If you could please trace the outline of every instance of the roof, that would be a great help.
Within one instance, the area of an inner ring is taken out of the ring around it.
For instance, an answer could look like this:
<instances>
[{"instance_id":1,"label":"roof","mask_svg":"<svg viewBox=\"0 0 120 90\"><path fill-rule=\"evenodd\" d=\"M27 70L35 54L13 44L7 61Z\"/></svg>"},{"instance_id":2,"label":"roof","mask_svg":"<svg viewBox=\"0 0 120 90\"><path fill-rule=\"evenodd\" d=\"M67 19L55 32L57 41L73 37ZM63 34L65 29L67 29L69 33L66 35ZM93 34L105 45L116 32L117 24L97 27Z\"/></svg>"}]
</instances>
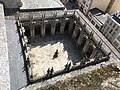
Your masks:
<instances>
[{"instance_id":1,"label":"roof","mask_svg":"<svg viewBox=\"0 0 120 90\"><path fill-rule=\"evenodd\" d=\"M110 14L104 14L106 15L102 14L94 17L96 18L96 19L103 24L105 23L109 15Z\"/></svg>"},{"instance_id":2,"label":"roof","mask_svg":"<svg viewBox=\"0 0 120 90\"><path fill-rule=\"evenodd\" d=\"M61 0L21 0L23 5L22 6L21 8L20 6L20 10L26 11L24 10L40 10L38 9L43 10L45 10L48 9L46 10L51 9L55 9L53 10L58 9L64 9L65 8L64 5L59 1Z\"/></svg>"},{"instance_id":3,"label":"roof","mask_svg":"<svg viewBox=\"0 0 120 90\"><path fill-rule=\"evenodd\" d=\"M88 11L92 13L92 15L98 15L103 14L105 13L101 10L97 8L92 8L94 9L91 9Z\"/></svg>"},{"instance_id":4,"label":"roof","mask_svg":"<svg viewBox=\"0 0 120 90\"><path fill-rule=\"evenodd\" d=\"M120 24L120 11L117 11L117 12L113 14L112 18L117 22Z\"/></svg>"},{"instance_id":5,"label":"roof","mask_svg":"<svg viewBox=\"0 0 120 90\"><path fill-rule=\"evenodd\" d=\"M89 10L94 17L102 24L104 24L107 19L107 17L110 15L108 14L104 14L106 13L101 10L97 8L92 8L94 9Z\"/></svg>"}]
</instances>

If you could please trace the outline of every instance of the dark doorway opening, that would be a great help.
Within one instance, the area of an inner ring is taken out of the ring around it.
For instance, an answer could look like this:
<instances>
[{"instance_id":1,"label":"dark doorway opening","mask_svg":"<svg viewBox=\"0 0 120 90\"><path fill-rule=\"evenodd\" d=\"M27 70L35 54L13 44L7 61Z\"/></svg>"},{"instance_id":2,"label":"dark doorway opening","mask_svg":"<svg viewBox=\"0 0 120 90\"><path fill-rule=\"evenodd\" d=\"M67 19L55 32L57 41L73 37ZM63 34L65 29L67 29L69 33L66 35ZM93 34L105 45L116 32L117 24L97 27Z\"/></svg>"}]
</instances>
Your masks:
<instances>
[{"instance_id":1,"label":"dark doorway opening","mask_svg":"<svg viewBox=\"0 0 120 90\"><path fill-rule=\"evenodd\" d=\"M51 24L47 24L46 26L45 33L47 35L51 35Z\"/></svg>"},{"instance_id":2,"label":"dark doorway opening","mask_svg":"<svg viewBox=\"0 0 120 90\"><path fill-rule=\"evenodd\" d=\"M25 34L24 32L25 36L27 36L27 38L30 37L30 26L29 25L25 25L23 26L25 30Z\"/></svg>"},{"instance_id":3,"label":"dark doorway opening","mask_svg":"<svg viewBox=\"0 0 120 90\"><path fill-rule=\"evenodd\" d=\"M64 32L67 32L69 28L70 21L67 21L65 25Z\"/></svg>"},{"instance_id":4,"label":"dark doorway opening","mask_svg":"<svg viewBox=\"0 0 120 90\"><path fill-rule=\"evenodd\" d=\"M83 37L82 42L80 46L80 49L84 49L83 48L86 42L86 37Z\"/></svg>"},{"instance_id":5,"label":"dark doorway opening","mask_svg":"<svg viewBox=\"0 0 120 90\"><path fill-rule=\"evenodd\" d=\"M75 27L75 22L74 22L71 33L73 34Z\"/></svg>"},{"instance_id":6,"label":"dark doorway opening","mask_svg":"<svg viewBox=\"0 0 120 90\"><path fill-rule=\"evenodd\" d=\"M75 38L76 40L77 41L80 35L80 31L79 29Z\"/></svg>"},{"instance_id":7,"label":"dark doorway opening","mask_svg":"<svg viewBox=\"0 0 120 90\"><path fill-rule=\"evenodd\" d=\"M35 28L35 36L37 36L41 35L41 26L40 25L36 25Z\"/></svg>"},{"instance_id":8,"label":"dark doorway opening","mask_svg":"<svg viewBox=\"0 0 120 90\"><path fill-rule=\"evenodd\" d=\"M60 33L60 29L61 23L57 23L56 26L55 31L56 35L58 33Z\"/></svg>"},{"instance_id":9,"label":"dark doorway opening","mask_svg":"<svg viewBox=\"0 0 120 90\"><path fill-rule=\"evenodd\" d=\"M86 56L89 58L91 55L93 51L93 47L94 46L90 45L86 53Z\"/></svg>"}]
</instances>

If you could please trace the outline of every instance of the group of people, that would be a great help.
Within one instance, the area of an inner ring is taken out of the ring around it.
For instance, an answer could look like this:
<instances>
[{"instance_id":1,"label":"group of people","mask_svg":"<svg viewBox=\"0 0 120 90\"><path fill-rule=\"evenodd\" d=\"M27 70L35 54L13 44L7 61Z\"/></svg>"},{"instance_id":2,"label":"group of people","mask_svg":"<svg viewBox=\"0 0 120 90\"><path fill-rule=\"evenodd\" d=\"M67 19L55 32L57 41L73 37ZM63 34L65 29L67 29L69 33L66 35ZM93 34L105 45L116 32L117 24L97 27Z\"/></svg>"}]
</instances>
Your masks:
<instances>
[{"instance_id":1,"label":"group of people","mask_svg":"<svg viewBox=\"0 0 120 90\"><path fill-rule=\"evenodd\" d=\"M63 70L69 71L71 66L71 62L70 62L65 65L65 69Z\"/></svg>"},{"instance_id":2,"label":"group of people","mask_svg":"<svg viewBox=\"0 0 120 90\"><path fill-rule=\"evenodd\" d=\"M53 67L50 69L49 67L47 71L47 76L49 77L50 76L51 77L54 71Z\"/></svg>"},{"instance_id":3,"label":"group of people","mask_svg":"<svg viewBox=\"0 0 120 90\"><path fill-rule=\"evenodd\" d=\"M50 76L51 77L54 71L53 67L50 69L49 67L47 71L47 76L49 77ZM53 56L53 60L54 59L58 57L58 49L57 49Z\"/></svg>"},{"instance_id":4,"label":"group of people","mask_svg":"<svg viewBox=\"0 0 120 90\"><path fill-rule=\"evenodd\" d=\"M54 71L53 67L50 69L49 67L47 71L47 76L50 77L52 76ZM71 66L71 62L70 62L65 65L65 69L63 70L68 71L69 71ZM58 49L57 49L54 54L53 56L53 60L54 59L58 57Z\"/></svg>"}]
</instances>

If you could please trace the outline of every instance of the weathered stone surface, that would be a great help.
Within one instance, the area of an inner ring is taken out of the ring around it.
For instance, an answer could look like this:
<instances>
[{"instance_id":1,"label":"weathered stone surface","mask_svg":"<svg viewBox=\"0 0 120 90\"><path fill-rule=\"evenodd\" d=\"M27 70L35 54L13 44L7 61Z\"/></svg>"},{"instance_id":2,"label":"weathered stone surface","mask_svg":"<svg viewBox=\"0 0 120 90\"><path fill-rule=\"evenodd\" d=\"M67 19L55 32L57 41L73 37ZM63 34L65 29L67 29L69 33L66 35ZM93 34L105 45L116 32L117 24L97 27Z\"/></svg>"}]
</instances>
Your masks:
<instances>
[{"instance_id":1,"label":"weathered stone surface","mask_svg":"<svg viewBox=\"0 0 120 90\"><path fill-rule=\"evenodd\" d=\"M17 27L15 23L17 21L13 20L7 20L5 21L6 25L7 40L8 46L8 54L9 62L10 78L10 89L13 90L17 90L27 85L26 70L24 66L24 60L22 52L21 44L19 38L19 34L17 30Z\"/></svg>"},{"instance_id":2,"label":"weathered stone surface","mask_svg":"<svg viewBox=\"0 0 120 90\"><path fill-rule=\"evenodd\" d=\"M0 90L10 90L10 81L9 68L8 53L7 39L6 34L5 22L4 15L3 5L1 3L0 5Z\"/></svg>"},{"instance_id":3,"label":"weathered stone surface","mask_svg":"<svg viewBox=\"0 0 120 90\"><path fill-rule=\"evenodd\" d=\"M6 9L7 8L19 8L17 7L21 6L21 0L0 0L2 3L3 1L3 3Z\"/></svg>"},{"instance_id":4,"label":"weathered stone surface","mask_svg":"<svg viewBox=\"0 0 120 90\"><path fill-rule=\"evenodd\" d=\"M48 80L42 83L42 82L36 84L32 84L34 85L28 87L27 90L32 90L33 88L35 89L37 87L43 86L49 84L54 83L59 80L63 80L64 78L74 76L78 74L84 73L94 70L95 68L99 68L101 65L105 66L103 65L107 65L111 63L116 63L116 62L120 63L118 57L119 59L119 54L116 50L109 42L99 31L95 28L94 27L90 22L90 20L89 22L86 18L81 12L77 11L75 13L76 17L80 17L80 21L82 24L83 26L85 23L86 27L86 32L89 33L92 31L94 32L93 38L94 38L95 43L97 43L102 40L103 41L102 48L106 51L104 52L109 53L111 50L112 52L110 56L110 60L106 62L102 62L100 66L100 64L98 64L94 66L87 67L83 69L80 71L81 70L71 72L67 74L59 76L56 77L51 79L52 80ZM27 14L26 15L27 17Z\"/></svg>"},{"instance_id":5,"label":"weathered stone surface","mask_svg":"<svg viewBox=\"0 0 120 90\"><path fill-rule=\"evenodd\" d=\"M64 69L66 64L71 62L71 66L79 64L80 60L81 62L82 57L81 53L73 42L70 36L71 35L57 35L57 36L41 38L38 37L34 38L34 42L33 42L28 46L30 46L28 52L28 53L30 57L31 66L30 69L32 73L33 77L34 80L38 79L44 75L48 73L47 72L48 68L52 68L52 67L54 68L54 72L59 71ZM58 49L58 57L54 59L53 58L54 52L55 54L56 49Z\"/></svg>"},{"instance_id":6,"label":"weathered stone surface","mask_svg":"<svg viewBox=\"0 0 120 90\"><path fill-rule=\"evenodd\" d=\"M24 10L26 10L29 9L27 10L34 9L32 10L37 9L64 9L64 5L59 1L61 0L22 0L23 6L19 9Z\"/></svg>"}]
</instances>

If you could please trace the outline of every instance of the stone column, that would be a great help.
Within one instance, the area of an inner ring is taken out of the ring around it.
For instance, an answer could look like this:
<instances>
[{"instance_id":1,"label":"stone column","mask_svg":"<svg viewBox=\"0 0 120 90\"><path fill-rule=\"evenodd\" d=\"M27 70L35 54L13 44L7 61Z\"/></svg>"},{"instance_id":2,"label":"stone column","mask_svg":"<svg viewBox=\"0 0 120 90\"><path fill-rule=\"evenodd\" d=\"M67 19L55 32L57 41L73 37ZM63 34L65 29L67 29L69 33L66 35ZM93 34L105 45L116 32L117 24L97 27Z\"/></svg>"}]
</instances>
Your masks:
<instances>
[{"instance_id":1,"label":"stone column","mask_svg":"<svg viewBox=\"0 0 120 90\"><path fill-rule=\"evenodd\" d=\"M79 46L81 44L84 36L84 32L83 34L82 30L80 30L80 33L77 43ZM81 28L80 27L80 29L81 29Z\"/></svg>"},{"instance_id":2,"label":"stone column","mask_svg":"<svg viewBox=\"0 0 120 90\"><path fill-rule=\"evenodd\" d=\"M93 46L95 47L93 52L90 57L92 58L96 58L96 57L100 56L100 50L102 43L102 41L101 41L95 46L97 47Z\"/></svg>"},{"instance_id":3,"label":"stone column","mask_svg":"<svg viewBox=\"0 0 120 90\"><path fill-rule=\"evenodd\" d=\"M33 30L32 28L33 36L34 38L35 36L35 24L33 24Z\"/></svg>"},{"instance_id":4,"label":"stone column","mask_svg":"<svg viewBox=\"0 0 120 90\"><path fill-rule=\"evenodd\" d=\"M75 29L72 36L74 39L77 35L78 31L78 24L76 24Z\"/></svg>"},{"instance_id":5,"label":"stone column","mask_svg":"<svg viewBox=\"0 0 120 90\"><path fill-rule=\"evenodd\" d=\"M33 34L32 29L33 27L31 22L30 27L30 34L31 38L33 38Z\"/></svg>"},{"instance_id":6,"label":"stone column","mask_svg":"<svg viewBox=\"0 0 120 90\"><path fill-rule=\"evenodd\" d=\"M71 20L69 26L68 30L70 31L68 32L72 32L73 27L74 23L75 22Z\"/></svg>"},{"instance_id":7,"label":"stone column","mask_svg":"<svg viewBox=\"0 0 120 90\"><path fill-rule=\"evenodd\" d=\"M35 35L34 24L33 20L33 16L29 16L30 22L30 33L32 39Z\"/></svg>"},{"instance_id":8,"label":"stone column","mask_svg":"<svg viewBox=\"0 0 120 90\"><path fill-rule=\"evenodd\" d=\"M31 22L30 25L30 37L33 38L33 34L32 29L33 27Z\"/></svg>"},{"instance_id":9,"label":"stone column","mask_svg":"<svg viewBox=\"0 0 120 90\"><path fill-rule=\"evenodd\" d=\"M84 53L86 53L89 47L89 45L91 42L91 40L89 38L86 42L86 43L83 48L82 51Z\"/></svg>"},{"instance_id":10,"label":"stone column","mask_svg":"<svg viewBox=\"0 0 120 90\"><path fill-rule=\"evenodd\" d=\"M64 33L64 30L66 22L64 19L61 23L60 32L63 33Z\"/></svg>"},{"instance_id":11,"label":"stone column","mask_svg":"<svg viewBox=\"0 0 120 90\"><path fill-rule=\"evenodd\" d=\"M30 33L32 39L35 35L35 28L33 23L31 23L30 28Z\"/></svg>"},{"instance_id":12,"label":"stone column","mask_svg":"<svg viewBox=\"0 0 120 90\"><path fill-rule=\"evenodd\" d=\"M45 24L46 23L42 22L41 29L41 33L42 37L45 37Z\"/></svg>"},{"instance_id":13,"label":"stone column","mask_svg":"<svg viewBox=\"0 0 120 90\"><path fill-rule=\"evenodd\" d=\"M84 37L80 35L77 42L78 45L81 45L83 38Z\"/></svg>"},{"instance_id":14,"label":"stone column","mask_svg":"<svg viewBox=\"0 0 120 90\"><path fill-rule=\"evenodd\" d=\"M55 31L56 23L55 21L57 17L57 13L55 13L54 12L53 17L51 28L51 34L52 36L55 35Z\"/></svg>"},{"instance_id":15,"label":"stone column","mask_svg":"<svg viewBox=\"0 0 120 90\"><path fill-rule=\"evenodd\" d=\"M98 51L96 47L93 45L94 50L93 51L90 57L90 59L94 58Z\"/></svg>"},{"instance_id":16,"label":"stone column","mask_svg":"<svg viewBox=\"0 0 120 90\"><path fill-rule=\"evenodd\" d=\"M51 34L52 36L55 35L55 30L56 24L54 19L51 26Z\"/></svg>"},{"instance_id":17,"label":"stone column","mask_svg":"<svg viewBox=\"0 0 120 90\"><path fill-rule=\"evenodd\" d=\"M42 19L41 29L41 33L42 37L45 37L45 26L46 28L45 21L45 14L43 12L42 16L41 20Z\"/></svg>"}]
</instances>

